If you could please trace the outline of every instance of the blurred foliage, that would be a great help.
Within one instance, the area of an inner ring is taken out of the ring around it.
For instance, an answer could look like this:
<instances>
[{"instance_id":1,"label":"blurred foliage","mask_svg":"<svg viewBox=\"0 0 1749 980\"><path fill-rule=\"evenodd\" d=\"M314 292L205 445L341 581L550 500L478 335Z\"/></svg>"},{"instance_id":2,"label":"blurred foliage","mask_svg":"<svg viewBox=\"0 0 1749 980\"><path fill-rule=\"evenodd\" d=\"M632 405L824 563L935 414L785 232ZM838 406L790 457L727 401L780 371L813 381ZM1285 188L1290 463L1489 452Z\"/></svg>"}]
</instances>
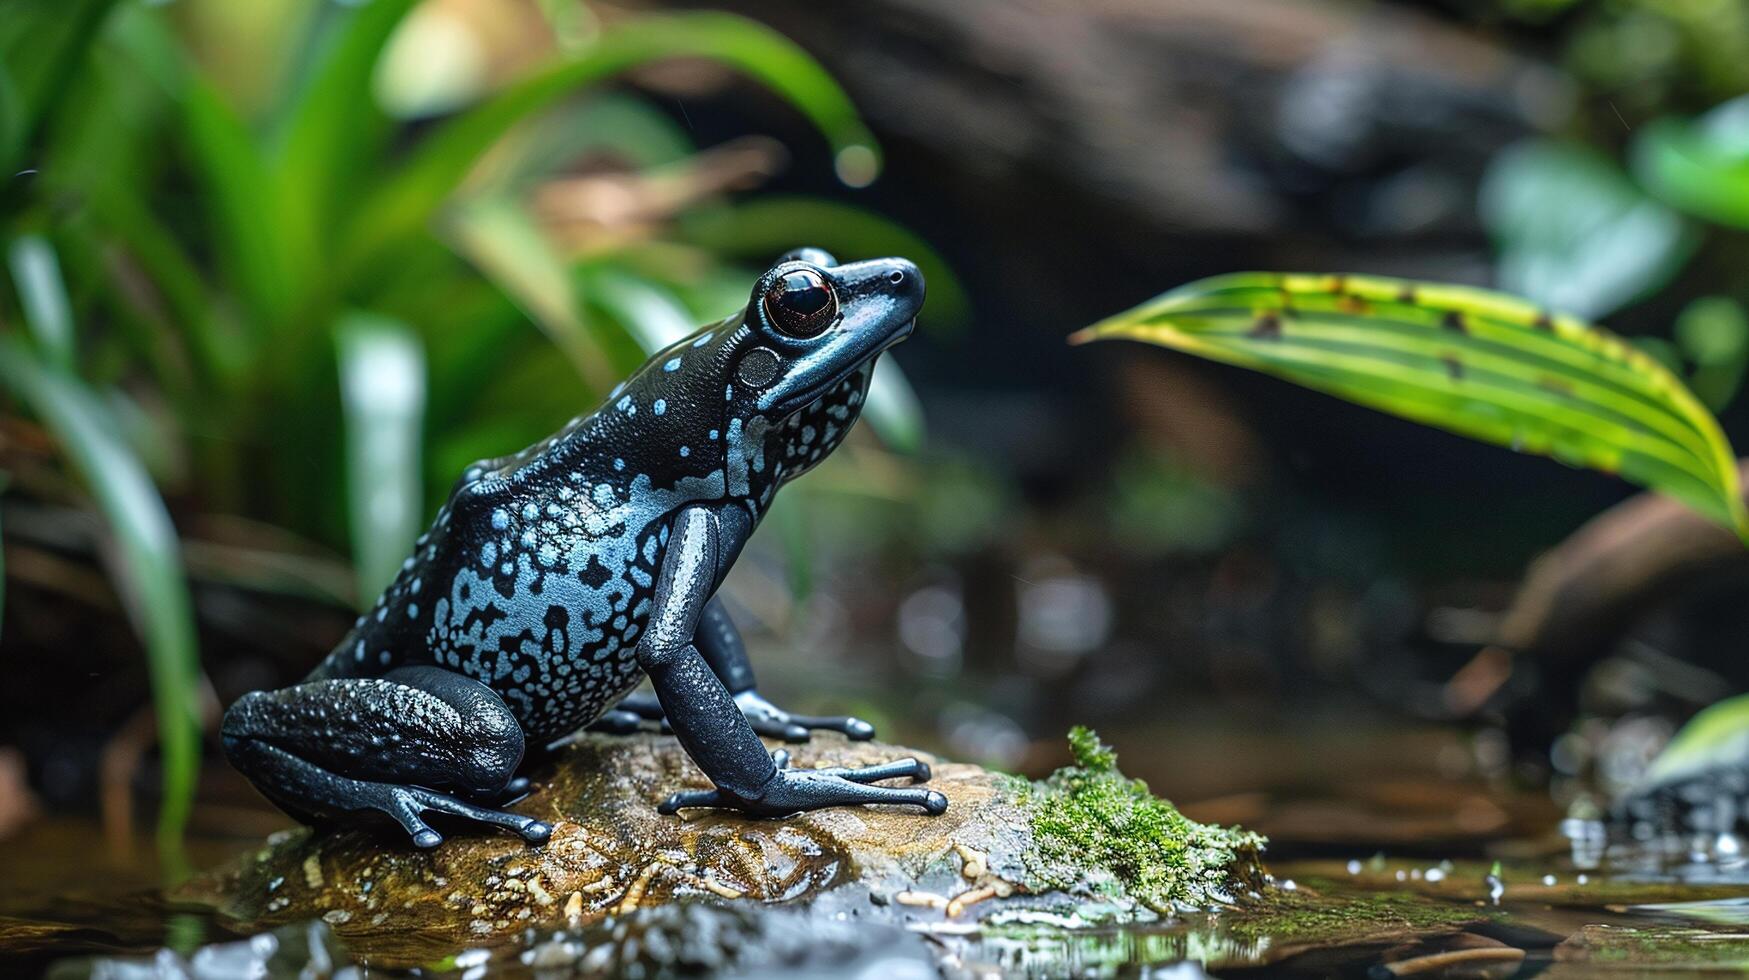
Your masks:
<instances>
[{"instance_id":1,"label":"blurred foliage","mask_svg":"<svg viewBox=\"0 0 1749 980\"><path fill-rule=\"evenodd\" d=\"M1638 118L1673 104L1706 104L1749 90L1749 8L1739 3L1710 0L1497 0L1498 8L1510 18L1528 24L1555 28L1562 63L1576 78L1594 90L1608 94L1617 111Z\"/></svg>"},{"instance_id":2,"label":"blurred foliage","mask_svg":"<svg viewBox=\"0 0 1749 980\"><path fill-rule=\"evenodd\" d=\"M1073 340L1134 339L1261 371L1361 404L1476 439L1602 471L1666 492L1749 540L1749 517L1741 498L1734 454L1715 418L1663 365L1622 339L1586 323L1507 295L1473 288L1375 277L1240 273L1196 281L1082 331Z\"/></svg>"},{"instance_id":3,"label":"blurred foliage","mask_svg":"<svg viewBox=\"0 0 1749 980\"><path fill-rule=\"evenodd\" d=\"M1653 761L1644 776L1643 783L1649 786L1694 775L1709 768L1741 766L1743 758L1749 757L1749 695L1741 695L1717 702L1691 718Z\"/></svg>"},{"instance_id":4,"label":"blurred foliage","mask_svg":"<svg viewBox=\"0 0 1749 980\"><path fill-rule=\"evenodd\" d=\"M1599 317L1666 284L1692 252L1698 236L1688 222L1638 189L1607 156L1581 145L1537 140L1511 147L1494 160L1480 190L1481 215L1500 248L1496 269L1500 287L1583 317Z\"/></svg>"},{"instance_id":5,"label":"blurred foliage","mask_svg":"<svg viewBox=\"0 0 1749 980\"><path fill-rule=\"evenodd\" d=\"M1212 554L1231 544L1244 522L1245 509L1232 491L1169 453L1134 451L1118 461L1113 470L1113 490L1106 505L1113 527L1113 537L1122 547L1142 558L1166 554Z\"/></svg>"},{"instance_id":6,"label":"blurred foliage","mask_svg":"<svg viewBox=\"0 0 1749 980\"><path fill-rule=\"evenodd\" d=\"M0 382L50 432L104 515L116 543L113 571L150 654L165 760L163 840L175 839L192 787L198 750L191 707L197 670L191 608L168 508L245 516L334 544L349 540L364 604L397 567L432 505L466 463L539 441L674 336L739 309L763 264L795 244L819 244L848 256L897 250L918 260L949 307L963 311L963 294L930 248L875 214L806 198L736 199L785 164L781 145L751 138L703 150L656 103L616 84L630 69L683 58L693 92L702 80L720 92L728 70L771 91L825 137L840 179L861 186L878 174L880 154L844 91L798 47L756 22L718 12L638 17L580 4L274 2L242 14L217 0L162 5L18 0L0 23L0 174L0 233L12 289L0 298L1 343ZM891 445L910 450L923 438L917 401L889 358L866 414ZM512 39L493 48L469 11ZM854 455L870 461L885 455L871 444Z\"/></svg>"}]
</instances>

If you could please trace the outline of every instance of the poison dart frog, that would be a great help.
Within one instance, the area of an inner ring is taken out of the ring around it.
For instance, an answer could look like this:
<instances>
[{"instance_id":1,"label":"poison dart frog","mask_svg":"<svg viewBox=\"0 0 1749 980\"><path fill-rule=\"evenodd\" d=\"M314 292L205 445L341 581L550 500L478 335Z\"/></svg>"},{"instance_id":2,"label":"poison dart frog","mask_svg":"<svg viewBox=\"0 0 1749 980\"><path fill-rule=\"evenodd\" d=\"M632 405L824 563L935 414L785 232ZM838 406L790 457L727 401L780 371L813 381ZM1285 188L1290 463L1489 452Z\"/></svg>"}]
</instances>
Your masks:
<instances>
[{"instance_id":1,"label":"poison dart frog","mask_svg":"<svg viewBox=\"0 0 1749 980\"><path fill-rule=\"evenodd\" d=\"M536 844L551 836L549 824L505 809L530 786L519 772L527 747L546 748L585 728L623 733L657 722L673 733L715 788L669 794L660 811L712 806L772 818L843 804L905 804L939 815L949 803L941 792L882 780L928 781L928 765L911 758L861 768L789 769L784 751L768 752L759 735L804 742L815 728L871 739L873 727L852 717L808 717L786 713L760 696L742 639L715 593L782 485L808 471L840 444L862 410L877 357L911 333L926 292L917 266L897 257L841 264L821 249L789 252L757 280L745 309L656 353L594 409L522 452L469 465L387 590L301 684L240 697L223 716L222 737L228 759L278 806L306 823L394 822L422 849L444 839L427 821L433 815L507 829ZM647 677L655 696L633 693Z\"/></svg>"}]
</instances>

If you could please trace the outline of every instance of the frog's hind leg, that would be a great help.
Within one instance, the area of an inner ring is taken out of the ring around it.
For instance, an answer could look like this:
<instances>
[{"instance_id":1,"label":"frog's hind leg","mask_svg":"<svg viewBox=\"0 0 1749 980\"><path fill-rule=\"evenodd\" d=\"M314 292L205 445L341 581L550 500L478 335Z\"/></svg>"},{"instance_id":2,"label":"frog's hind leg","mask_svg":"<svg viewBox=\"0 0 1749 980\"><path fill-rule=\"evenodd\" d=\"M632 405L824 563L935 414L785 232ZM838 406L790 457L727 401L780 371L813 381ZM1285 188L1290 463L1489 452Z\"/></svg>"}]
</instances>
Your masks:
<instances>
[{"instance_id":1,"label":"frog's hind leg","mask_svg":"<svg viewBox=\"0 0 1749 980\"><path fill-rule=\"evenodd\" d=\"M532 818L491 808L491 804L523 788L512 777L523 756L523 731L498 694L470 678L435 667L411 667L394 670L382 678L325 679L242 697L227 712L221 729L227 757L271 800L299 819L342 822L387 818L402 826L417 847L433 847L443 839L425 820L430 813L500 827L537 843L548 839L550 826Z\"/></svg>"}]
</instances>

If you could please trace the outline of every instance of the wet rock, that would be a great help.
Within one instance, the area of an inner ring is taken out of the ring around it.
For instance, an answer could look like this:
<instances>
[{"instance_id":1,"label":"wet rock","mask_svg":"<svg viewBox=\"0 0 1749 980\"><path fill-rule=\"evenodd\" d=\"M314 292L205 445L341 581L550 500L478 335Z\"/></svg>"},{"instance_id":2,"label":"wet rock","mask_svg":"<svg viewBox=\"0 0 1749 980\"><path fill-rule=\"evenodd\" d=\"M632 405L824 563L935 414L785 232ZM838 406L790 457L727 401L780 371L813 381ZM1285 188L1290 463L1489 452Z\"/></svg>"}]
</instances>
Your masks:
<instances>
[{"instance_id":1,"label":"wet rock","mask_svg":"<svg viewBox=\"0 0 1749 980\"><path fill-rule=\"evenodd\" d=\"M272 978L333 978L337 980L358 980L364 975L349 959L322 922L290 924L237 941L207 944L184 955L166 947L142 956L98 956L63 959L45 974L52 980L71 980L88 977L97 980L224 980L247 977Z\"/></svg>"},{"instance_id":2,"label":"wet rock","mask_svg":"<svg viewBox=\"0 0 1749 980\"><path fill-rule=\"evenodd\" d=\"M823 737L793 749L793 766L861 766L918 754L935 770L931 784L952 800L947 814L935 818L897 807L836 808L779 820L756 820L717 811L694 811L683 817L659 815L655 805L669 792L708 785L672 738L588 736L564 752L533 794L513 808L553 824L549 842L533 847L514 837L461 828L438 848L422 853L391 832L293 830L272 837L262 848L181 888L177 898L207 904L247 929L319 918L345 939L362 941L387 962L417 963L458 944L494 945L540 925L580 928L684 899L773 904L830 895L859 909L887 909L889 918L973 919L1008 902L1050 894L1069 907L1097 899L1121 915L1227 900L1255 890L1262 879L1257 836L1195 824L1118 772L1108 751L1088 732L1075 744L1083 762L1037 784L884 744Z\"/></svg>"},{"instance_id":3,"label":"wet rock","mask_svg":"<svg viewBox=\"0 0 1749 980\"><path fill-rule=\"evenodd\" d=\"M1554 957L1558 963L1582 963L1593 969L1617 969L1637 972L1650 970L1739 971L1749 967L1749 939L1740 930L1669 925L1653 925L1641 927L1589 923L1555 948Z\"/></svg>"}]
</instances>

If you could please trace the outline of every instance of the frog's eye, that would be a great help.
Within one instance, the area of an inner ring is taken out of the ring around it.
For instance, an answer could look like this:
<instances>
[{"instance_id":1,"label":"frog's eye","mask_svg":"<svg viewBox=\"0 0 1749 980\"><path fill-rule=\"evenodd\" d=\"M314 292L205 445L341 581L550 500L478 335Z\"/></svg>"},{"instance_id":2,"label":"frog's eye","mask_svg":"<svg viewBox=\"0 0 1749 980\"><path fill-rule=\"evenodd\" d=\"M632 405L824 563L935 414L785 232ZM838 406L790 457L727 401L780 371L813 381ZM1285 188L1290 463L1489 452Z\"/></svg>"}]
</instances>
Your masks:
<instances>
[{"instance_id":1,"label":"frog's eye","mask_svg":"<svg viewBox=\"0 0 1749 980\"><path fill-rule=\"evenodd\" d=\"M798 269L780 276L766 292L763 303L768 317L777 328L788 336L804 339L819 335L837 316L838 302L835 292L824 276L812 269Z\"/></svg>"}]
</instances>

